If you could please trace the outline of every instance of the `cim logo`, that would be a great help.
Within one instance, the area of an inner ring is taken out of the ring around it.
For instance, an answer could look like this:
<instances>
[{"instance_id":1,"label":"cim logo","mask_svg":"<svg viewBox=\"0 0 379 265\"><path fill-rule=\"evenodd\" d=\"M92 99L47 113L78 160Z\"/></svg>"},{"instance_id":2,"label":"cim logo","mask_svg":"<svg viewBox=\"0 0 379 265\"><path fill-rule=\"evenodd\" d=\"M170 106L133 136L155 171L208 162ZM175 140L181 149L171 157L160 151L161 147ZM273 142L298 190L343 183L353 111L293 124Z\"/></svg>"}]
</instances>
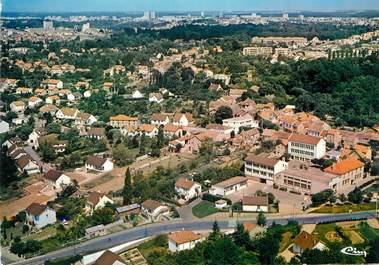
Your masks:
<instances>
[{"instance_id":1,"label":"cim logo","mask_svg":"<svg viewBox=\"0 0 379 265\"><path fill-rule=\"evenodd\" d=\"M367 254L366 251L361 251L356 249L355 247L349 246L350 247L346 247L342 249L341 248L341 253L348 255L355 256L362 256L366 257Z\"/></svg>"}]
</instances>

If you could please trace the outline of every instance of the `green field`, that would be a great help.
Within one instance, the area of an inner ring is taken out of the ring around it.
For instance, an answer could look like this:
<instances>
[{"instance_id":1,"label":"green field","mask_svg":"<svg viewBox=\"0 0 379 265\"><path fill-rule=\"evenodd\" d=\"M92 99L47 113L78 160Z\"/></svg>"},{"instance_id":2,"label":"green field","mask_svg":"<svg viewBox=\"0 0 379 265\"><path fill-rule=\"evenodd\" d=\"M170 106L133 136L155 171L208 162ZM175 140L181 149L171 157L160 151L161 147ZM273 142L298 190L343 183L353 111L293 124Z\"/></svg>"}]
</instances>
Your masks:
<instances>
[{"instance_id":1,"label":"green field","mask_svg":"<svg viewBox=\"0 0 379 265\"><path fill-rule=\"evenodd\" d=\"M351 210L353 212L365 211L374 210L375 208L375 203L360 203L362 204L344 205L324 206L321 207L312 211L311 213L347 213Z\"/></svg>"},{"instance_id":2,"label":"green field","mask_svg":"<svg viewBox=\"0 0 379 265\"><path fill-rule=\"evenodd\" d=\"M214 204L208 201L201 201L201 202L192 208L192 212L196 217L201 218L202 218L215 213L219 211L214 207Z\"/></svg>"},{"instance_id":3,"label":"green field","mask_svg":"<svg viewBox=\"0 0 379 265\"><path fill-rule=\"evenodd\" d=\"M330 242L326 236L329 232L335 232L335 231L337 227L335 223L330 223L332 224L320 224L316 225L314 232L314 233L318 239L324 242Z\"/></svg>"},{"instance_id":4,"label":"green field","mask_svg":"<svg viewBox=\"0 0 379 265\"><path fill-rule=\"evenodd\" d=\"M377 229L373 228L366 223L367 222L363 222L359 224L359 230L360 234L365 238L363 239L370 240L368 241L374 240L374 239L379 237L379 229Z\"/></svg>"}]
</instances>

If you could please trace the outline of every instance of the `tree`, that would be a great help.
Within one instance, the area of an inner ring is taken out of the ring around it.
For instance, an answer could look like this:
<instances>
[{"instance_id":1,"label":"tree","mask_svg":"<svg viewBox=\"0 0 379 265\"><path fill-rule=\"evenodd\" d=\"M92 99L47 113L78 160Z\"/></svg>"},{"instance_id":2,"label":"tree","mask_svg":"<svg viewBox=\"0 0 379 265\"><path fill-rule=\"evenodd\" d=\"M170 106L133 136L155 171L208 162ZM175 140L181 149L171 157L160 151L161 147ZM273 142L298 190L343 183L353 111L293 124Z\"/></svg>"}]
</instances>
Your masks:
<instances>
[{"instance_id":1,"label":"tree","mask_svg":"<svg viewBox=\"0 0 379 265\"><path fill-rule=\"evenodd\" d=\"M29 231L29 226L25 224L24 226L23 224L22 230L23 235L24 234Z\"/></svg>"},{"instance_id":2,"label":"tree","mask_svg":"<svg viewBox=\"0 0 379 265\"><path fill-rule=\"evenodd\" d=\"M370 247L368 253L367 257L366 258L366 262L369 263L379 263L379 237L376 238L376 239L370 242L369 247Z\"/></svg>"},{"instance_id":3,"label":"tree","mask_svg":"<svg viewBox=\"0 0 379 265\"><path fill-rule=\"evenodd\" d=\"M259 212L258 216L257 217L257 224L261 226L265 226L266 224L266 218L263 212Z\"/></svg>"},{"instance_id":4,"label":"tree","mask_svg":"<svg viewBox=\"0 0 379 265\"><path fill-rule=\"evenodd\" d=\"M353 203L357 204L362 202L363 198L363 194L361 190L357 187L355 187L355 189L349 193L348 194L348 200Z\"/></svg>"},{"instance_id":5,"label":"tree","mask_svg":"<svg viewBox=\"0 0 379 265\"><path fill-rule=\"evenodd\" d=\"M47 132L51 134L51 133L55 133L57 134L61 133L61 128L60 124L59 124L55 122L51 123L50 122L47 126Z\"/></svg>"},{"instance_id":6,"label":"tree","mask_svg":"<svg viewBox=\"0 0 379 265\"><path fill-rule=\"evenodd\" d=\"M211 240L216 240L221 238L221 234L219 226L217 221L214 221L212 229L212 231L209 236L208 239Z\"/></svg>"},{"instance_id":7,"label":"tree","mask_svg":"<svg viewBox=\"0 0 379 265\"><path fill-rule=\"evenodd\" d=\"M163 126L159 126L157 137L157 144L158 148L162 148L164 144L164 137Z\"/></svg>"},{"instance_id":8,"label":"tree","mask_svg":"<svg viewBox=\"0 0 379 265\"><path fill-rule=\"evenodd\" d=\"M371 175L375 176L379 176L379 163L377 162L376 162L372 164L371 169Z\"/></svg>"},{"instance_id":9,"label":"tree","mask_svg":"<svg viewBox=\"0 0 379 265\"><path fill-rule=\"evenodd\" d=\"M248 247L250 243L250 236L248 232L245 229L242 223L238 223L236 229L236 230L233 234L233 238L234 242L236 245L241 247L244 246L244 247Z\"/></svg>"},{"instance_id":10,"label":"tree","mask_svg":"<svg viewBox=\"0 0 379 265\"><path fill-rule=\"evenodd\" d=\"M216 111L214 115L215 121L216 123L221 124L222 124L223 119L233 118L233 112L231 108L227 106L220 106Z\"/></svg>"},{"instance_id":11,"label":"tree","mask_svg":"<svg viewBox=\"0 0 379 265\"><path fill-rule=\"evenodd\" d=\"M347 199L346 195L343 193L341 193L338 197L338 198L341 202L345 202Z\"/></svg>"},{"instance_id":12,"label":"tree","mask_svg":"<svg viewBox=\"0 0 379 265\"><path fill-rule=\"evenodd\" d=\"M48 162L49 162L55 159L56 157L55 151L51 143L49 143L46 141L45 141L40 145L39 150L41 154L43 161Z\"/></svg>"},{"instance_id":13,"label":"tree","mask_svg":"<svg viewBox=\"0 0 379 265\"><path fill-rule=\"evenodd\" d=\"M327 189L312 195L311 199L312 201L312 205L314 206L318 206L329 201L329 200L333 194L334 193L333 190L329 189Z\"/></svg>"},{"instance_id":14,"label":"tree","mask_svg":"<svg viewBox=\"0 0 379 265\"><path fill-rule=\"evenodd\" d=\"M113 157L115 161L118 166L123 166L127 165L131 161L129 157L128 150L124 145L125 144L119 144L114 148L113 149Z\"/></svg>"},{"instance_id":15,"label":"tree","mask_svg":"<svg viewBox=\"0 0 379 265\"><path fill-rule=\"evenodd\" d=\"M123 203L124 205L128 205L131 204L132 200L133 193L132 192L132 185L131 174L129 168L129 166L126 170L124 183L123 192Z\"/></svg>"},{"instance_id":16,"label":"tree","mask_svg":"<svg viewBox=\"0 0 379 265\"><path fill-rule=\"evenodd\" d=\"M0 174L0 178L3 184L3 185L15 180L16 180L17 172L17 168L14 160L9 156L8 155L5 149L2 149L0 153L0 163L1 167Z\"/></svg>"}]
</instances>

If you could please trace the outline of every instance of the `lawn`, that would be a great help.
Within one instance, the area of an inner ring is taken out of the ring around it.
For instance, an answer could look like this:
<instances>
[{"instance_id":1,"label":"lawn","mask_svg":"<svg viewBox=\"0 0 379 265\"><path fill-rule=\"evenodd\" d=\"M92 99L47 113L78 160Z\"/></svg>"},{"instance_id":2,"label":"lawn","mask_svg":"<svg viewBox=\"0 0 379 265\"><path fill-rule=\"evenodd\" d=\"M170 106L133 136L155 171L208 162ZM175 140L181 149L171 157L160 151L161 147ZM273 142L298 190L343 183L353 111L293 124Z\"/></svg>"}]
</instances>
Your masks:
<instances>
[{"instance_id":1,"label":"lawn","mask_svg":"<svg viewBox=\"0 0 379 265\"><path fill-rule=\"evenodd\" d=\"M351 210L353 212L365 211L374 210L375 208L375 203L362 203L360 204L346 205L322 206L319 208L312 211L311 213L347 213Z\"/></svg>"},{"instance_id":2,"label":"lawn","mask_svg":"<svg viewBox=\"0 0 379 265\"><path fill-rule=\"evenodd\" d=\"M358 227L359 227L359 231L360 233L365 239L370 241L375 239L375 238L379 237L379 229L372 228L372 227L367 224L367 222L361 222Z\"/></svg>"},{"instance_id":3,"label":"lawn","mask_svg":"<svg viewBox=\"0 0 379 265\"><path fill-rule=\"evenodd\" d=\"M156 251L160 251L167 252L167 241L168 243L167 235L158 235L152 239L141 244L137 247L138 249L145 258L147 259L150 254Z\"/></svg>"},{"instance_id":4,"label":"lawn","mask_svg":"<svg viewBox=\"0 0 379 265\"><path fill-rule=\"evenodd\" d=\"M201 218L202 218L215 213L219 211L214 207L214 204L208 201L201 201L200 203L196 205L192 208L192 212L196 217Z\"/></svg>"},{"instance_id":5,"label":"lawn","mask_svg":"<svg viewBox=\"0 0 379 265\"><path fill-rule=\"evenodd\" d=\"M21 239L26 240L41 240L46 239L55 235L56 235L57 229L56 231L56 226L49 226L40 230L39 232L28 235Z\"/></svg>"},{"instance_id":6,"label":"lawn","mask_svg":"<svg viewBox=\"0 0 379 265\"><path fill-rule=\"evenodd\" d=\"M332 224L317 224L315 228L314 233L318 239L326 243L329 242L333 242L337 241L337 242L342 240L343 239L339 237L336 231L337 225L334 223L330 223Z\"/></svg>"}]
</instances>

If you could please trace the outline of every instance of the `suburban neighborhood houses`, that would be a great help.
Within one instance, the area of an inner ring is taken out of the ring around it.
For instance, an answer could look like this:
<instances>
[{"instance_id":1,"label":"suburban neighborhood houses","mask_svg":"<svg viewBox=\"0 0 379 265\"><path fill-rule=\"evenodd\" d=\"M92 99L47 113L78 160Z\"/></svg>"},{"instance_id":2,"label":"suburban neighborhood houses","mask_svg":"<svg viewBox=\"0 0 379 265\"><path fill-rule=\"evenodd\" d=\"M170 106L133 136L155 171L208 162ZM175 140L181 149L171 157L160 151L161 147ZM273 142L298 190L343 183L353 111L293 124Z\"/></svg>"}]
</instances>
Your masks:
<instances>
[{"instance_id":1,"label":"suburban neighborhood houses","mask_svg":"<svg viewBox=\"0 0 379 265\"><path fill-rule=\"evenodd\" d=\"M0 151L1 178L0 207L1 229L1 264L92 264L107 265L136 264L359 264L378 263L379 135L379 14L374 7L372 12L298 12L288 13L248 11L215 12L197 11L180 13L168 11L76 13L74 6L72 13L5 13L2 17L1 43L2 47L0 79ZM345 255L342 250L348 246L355 250L354 255ZM216 10L225 8L221 1Z\"/></svg>"}]
</instances>

